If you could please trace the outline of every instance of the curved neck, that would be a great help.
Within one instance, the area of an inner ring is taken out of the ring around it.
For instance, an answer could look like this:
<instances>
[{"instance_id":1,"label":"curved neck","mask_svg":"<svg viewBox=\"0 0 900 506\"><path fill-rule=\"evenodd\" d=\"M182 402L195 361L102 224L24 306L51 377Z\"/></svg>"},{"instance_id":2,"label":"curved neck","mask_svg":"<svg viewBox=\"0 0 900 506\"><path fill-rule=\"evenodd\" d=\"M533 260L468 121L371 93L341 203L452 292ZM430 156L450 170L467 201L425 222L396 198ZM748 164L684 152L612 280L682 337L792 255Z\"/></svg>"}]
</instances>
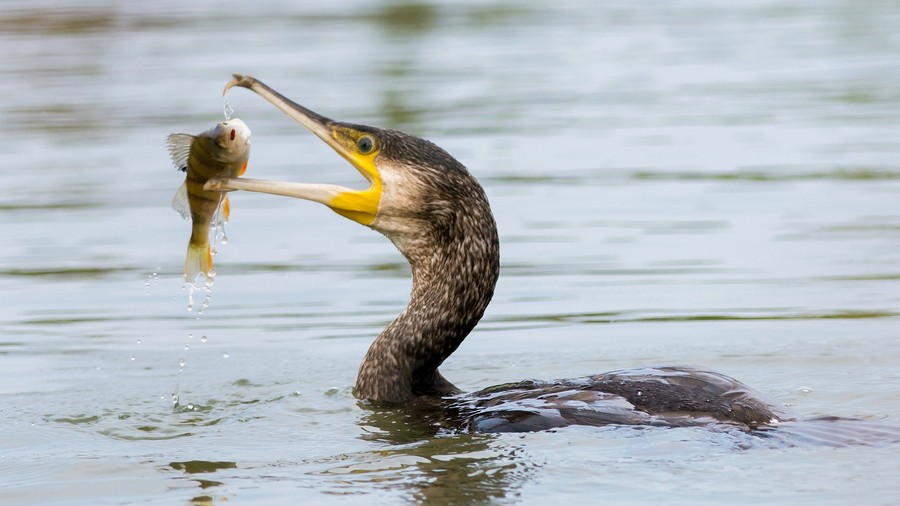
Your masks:
<instances>
[{"instance_id":1,"label":"curved neck","mask_svg":"<svg viewBox=\"0 0 900 506\"><path fill-rule=\"evenodd\" d=\"M448 395L459 391L436 370L458 347L479 321L491 299L499 273L499 242L495 223L488 207L486 212L457 216L449 226L426 234L426 248L420 245L411 252L394 240L411 264L413 280L411 299L406 308L374 341L361 364L356 384L356 397L384 402L403 402L420 395Z\"/></svg>"}]
</instances>

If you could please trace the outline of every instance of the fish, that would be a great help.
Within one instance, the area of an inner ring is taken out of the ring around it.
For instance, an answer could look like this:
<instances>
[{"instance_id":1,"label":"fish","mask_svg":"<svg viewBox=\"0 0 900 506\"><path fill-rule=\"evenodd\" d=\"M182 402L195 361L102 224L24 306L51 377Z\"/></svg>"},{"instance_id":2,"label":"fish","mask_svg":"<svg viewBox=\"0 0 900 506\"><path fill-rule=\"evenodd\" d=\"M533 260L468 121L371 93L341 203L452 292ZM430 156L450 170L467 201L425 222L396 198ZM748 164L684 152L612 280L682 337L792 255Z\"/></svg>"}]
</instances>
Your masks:
<instances>
[{"instance_id":1,"label":"fish","mask_svg":"<svg viewBox=\"0 0 900 506\"><path fill-rule=\"evenodd\" d=\"M204 184L210 179L239 177L245 173L249 161L251 132L244 122L236 117L222 122L202 133L195 135L176 133L168 136L167 145L172 161L177 169L186 172L186 179L174 196L172 206L184 219L191 218L192 228L184 268L184 279L186 283L196 286L198 276L203 275L207 286L211 285L214 277L209 236L210 228L227 222L230 214L230 203L225 192L204 190Z\"/></svg>"}]
</instances>

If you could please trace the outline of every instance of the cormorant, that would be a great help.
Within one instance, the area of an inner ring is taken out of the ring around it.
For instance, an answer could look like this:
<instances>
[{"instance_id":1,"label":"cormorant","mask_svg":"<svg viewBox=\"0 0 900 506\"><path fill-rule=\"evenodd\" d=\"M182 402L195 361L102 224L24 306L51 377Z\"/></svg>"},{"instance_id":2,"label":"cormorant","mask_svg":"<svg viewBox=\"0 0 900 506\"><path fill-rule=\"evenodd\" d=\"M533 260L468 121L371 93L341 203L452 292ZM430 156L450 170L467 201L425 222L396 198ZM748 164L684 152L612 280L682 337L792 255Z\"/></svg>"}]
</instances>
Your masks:
<instances>
[{"instance_id":1,"label":"cormorant","mask_svg":"<svg viewBox=\"0 0 900 506\"><path fill-rule=\"evenodd\" d=\"M255 191L299 198L322 203L343 216L384 234L410 262L414 285L408 305L373 342L360 365L354 393L358 398L378 403L411 404L427 399L436 400L461 415L465 429L484 432L538 430L574 424L595 425L617 424L671 426L725 424L746 430L769 427L794 418L782 404L771 401L732 377L701 368L665 367L618 371L580 378L545 382L528 381L492 387L465 395L437 370L478 323L492 297L499 272L499 245L497 228L485 191L467 169L446 151L431 142L397 131L335 121L297 104L251 76L235 75L224 91L235 85L253 90L323 140L367 178L370 185L366 190L354 190L335 185L269 181L243 178L210 181L206 189Z\"/></svg>"}]
</instances>

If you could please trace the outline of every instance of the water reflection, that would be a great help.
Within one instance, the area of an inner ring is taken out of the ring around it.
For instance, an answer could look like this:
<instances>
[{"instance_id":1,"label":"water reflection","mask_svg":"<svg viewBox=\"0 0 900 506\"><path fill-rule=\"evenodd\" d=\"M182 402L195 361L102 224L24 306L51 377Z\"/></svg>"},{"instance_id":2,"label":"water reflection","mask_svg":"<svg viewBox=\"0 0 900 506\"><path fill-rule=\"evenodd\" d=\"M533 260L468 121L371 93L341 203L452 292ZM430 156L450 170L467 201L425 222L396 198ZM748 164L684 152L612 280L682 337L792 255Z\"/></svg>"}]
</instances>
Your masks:
<instances>
[{"instance_id":1,"label":"water reflection","mask_svg":"<svg viewBox=\"0 0 900 506\"><path fill-rule=\"evenodd\" d=\"M170 468L177 471L181 471L190 476L190 480L196 482L200 489L204 490L222 486L224 483L220 481L200 478L192 475L215 473L221 470L228 469L234 469L238 467L237 463L226 461L207 461L193 460L195 461L173 462L169 463ZM212 505L216 503L215 499L209 495L200 495L190 499L191 503L198 506Z\"/></svg>"},{"instance_id":2,"label":"water reflection","mask_svg":"<svg viewBox=\"0 0 900 506\"><path fill-rule=\"evenodd\" d=\"M347 465L329 469L326 473L332 475L343 475L349 484L364 482L370 486L408 489L410 502L430 504L472 504L513 502L518 490L532 475L539 466L534 460L527 457L522 447L508 444L501 436L486 434L467 434L447 429L453 422L441 407L426 403L416 403L411 406L392 409L364 406L366 413L359 422L366 432L364 439L385 446L364 460Z\"/></svg>"}]
</instances>

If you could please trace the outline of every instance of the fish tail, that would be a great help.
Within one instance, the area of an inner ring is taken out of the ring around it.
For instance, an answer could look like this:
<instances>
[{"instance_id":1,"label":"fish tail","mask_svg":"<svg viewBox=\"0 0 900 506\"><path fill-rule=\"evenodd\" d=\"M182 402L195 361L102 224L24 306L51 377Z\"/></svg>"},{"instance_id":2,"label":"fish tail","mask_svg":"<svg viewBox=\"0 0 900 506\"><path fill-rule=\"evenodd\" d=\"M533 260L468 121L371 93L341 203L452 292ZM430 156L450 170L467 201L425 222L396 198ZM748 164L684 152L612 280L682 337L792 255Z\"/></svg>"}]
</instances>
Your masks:
<instances>
[{"instance_id":1,"label":"fish tail","mask_svg":"<svg viewBox=\"0 0 900 506\"><path fill-rule=\"evenodd\" d=\"M184 274L185 282L191 284L195 284L197 278L200 274L204 275L206 284L211 284L215 274L213 270L212 259L209 243L199 244L195 244L189 241L184 269Z\"/></svg>"}]
</instances>

